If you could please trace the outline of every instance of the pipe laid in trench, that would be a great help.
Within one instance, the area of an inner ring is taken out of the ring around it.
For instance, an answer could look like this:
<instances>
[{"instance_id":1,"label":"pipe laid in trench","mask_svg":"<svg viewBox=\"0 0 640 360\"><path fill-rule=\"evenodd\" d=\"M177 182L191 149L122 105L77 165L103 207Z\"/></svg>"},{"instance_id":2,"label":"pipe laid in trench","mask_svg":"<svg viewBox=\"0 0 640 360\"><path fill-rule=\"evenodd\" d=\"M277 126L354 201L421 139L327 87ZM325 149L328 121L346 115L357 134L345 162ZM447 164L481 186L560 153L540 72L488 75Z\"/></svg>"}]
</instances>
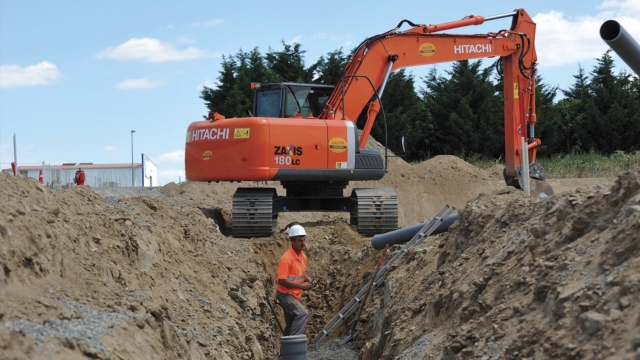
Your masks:
<instances>
[{"instance_id":1,"label":"pipe laid in trench","mask_svg":"<svg viewBox=\"0 0 640 360\"><path fill-rule=\"evenodd\" d=\"M425 226L427 222L422 223L400 229L386 233L373 236L371 240L371 244L374 249L379 250L383 249L387 245L391 246L397 244L405 243L409 241ZM452 224L459 219L459 214L452 214L441 223L431 235L435 235L447 231Z\"/></svg>"}]
</instances>

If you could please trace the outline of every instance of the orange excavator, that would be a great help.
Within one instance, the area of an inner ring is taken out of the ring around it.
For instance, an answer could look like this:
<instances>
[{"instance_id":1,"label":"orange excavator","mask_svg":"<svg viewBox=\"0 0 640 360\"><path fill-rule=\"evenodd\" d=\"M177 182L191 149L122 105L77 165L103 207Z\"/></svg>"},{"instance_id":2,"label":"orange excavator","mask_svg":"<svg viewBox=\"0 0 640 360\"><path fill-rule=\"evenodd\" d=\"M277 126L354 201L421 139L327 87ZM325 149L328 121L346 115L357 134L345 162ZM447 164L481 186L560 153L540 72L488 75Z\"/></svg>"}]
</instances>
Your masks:
<instances>
[{"instance_id":1,"label":"orange excavator","mask_svg":"<svg viewBox=\"0 0 640 360\"><path fill-rule=\"evenodd\" d=\"M544 170L536 162L536 151L541 141L533 136L536 122L535 107L535 75L537 58L535 48L535 24L525 10L517 9L512 12L491 17L467 16L461 20L434 25L418 25L406 20L401 21L396 28L369 38L359 45L347 64L336 86L291 83L263 84L254 83L254 103L251 117L227 118L217 113L210 113L206 120L191 123L187 131L185 155L186 178L191 181L280 181L287 195L278 195L275 188L253 187L239 187L233 197L232 220L232 235L236 237L270 236L276 229L278 213L286 211L344 211L350 213L350 223L357 226L359 233L369 236L398 229L398 204L396 192L388 188L353 189L350 196L343 196L344 190L350 181L379 180L387 173L387 163L379 151L364 148L376 117L381 108L380 100L391 71L413 66L472 59L498 57L504 84L505 183L533 193L552 195L553 191L545 181ZM483 34L448 34L441 31L481 24L487 21L511 17L511 29ZM368 105L368 116L361 134L354 124L362 111ZM399 30L405 23L412 27L407 30Z\"/></svg>"}]
</instances>

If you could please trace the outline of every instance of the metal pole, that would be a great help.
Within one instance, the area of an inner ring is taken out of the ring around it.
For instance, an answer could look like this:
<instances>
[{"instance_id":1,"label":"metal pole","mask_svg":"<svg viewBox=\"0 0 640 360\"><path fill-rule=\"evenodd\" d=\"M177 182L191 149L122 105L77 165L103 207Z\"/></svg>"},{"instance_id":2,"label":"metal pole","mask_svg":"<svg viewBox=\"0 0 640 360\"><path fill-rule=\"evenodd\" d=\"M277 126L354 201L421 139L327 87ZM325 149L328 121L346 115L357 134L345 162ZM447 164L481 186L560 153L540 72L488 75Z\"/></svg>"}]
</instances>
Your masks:
<instances>
[{"instance_id":1,"label":"metal pole","mask_svg":"<svg viewBox=\"0 0 640 360\"><path fill-rule=\"evenodd\" d=\"M131 130L131 159L132 177L132 187L135 187L134 172L134 165L133 146L133 133L135 133L135 130Z\"/></svg>"},{"instance_id":2,"label":"metal pole","mask_svg":"<svg viewBox=\"0 0 640 360\"><path fill-rule=\"evenodd\" d=\"M13 139L13 143L14 157L15 171L15 175L18 176L20 175L18 168L17 155L16 135L14 132Z\"/></svg>"},{"instance_id":3,"label":"metal pole","mask_svg":"<svg viewBox=\"0 0 640 360\"><path fill-rule=\"evenodd\" d=\"M526 195L530 197L530 178L528 152L528 148L527 143L524 137L521 137L522 155L522 159L523 181L523 189Z\"/></svg>"}]
</instances>

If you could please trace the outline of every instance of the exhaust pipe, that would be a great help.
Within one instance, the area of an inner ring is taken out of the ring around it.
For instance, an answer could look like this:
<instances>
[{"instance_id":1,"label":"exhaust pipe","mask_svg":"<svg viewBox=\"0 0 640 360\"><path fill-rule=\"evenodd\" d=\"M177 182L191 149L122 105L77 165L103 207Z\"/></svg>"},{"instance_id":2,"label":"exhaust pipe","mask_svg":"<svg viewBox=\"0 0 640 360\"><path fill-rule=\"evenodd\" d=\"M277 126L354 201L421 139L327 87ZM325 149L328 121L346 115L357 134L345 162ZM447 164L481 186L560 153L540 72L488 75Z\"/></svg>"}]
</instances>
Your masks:
<instances>
[{"instance_id":1,"label":"exhaust pipe","mask_svg":"<svg viewBox=\"0 0 640 360\"><path fill-rule=\"evenodd\" d=\"M640 75L640 46L636 40L615 20L607 20L601 25L600 32L601 37L637 75Z\"/></svg>"}]
</instances>

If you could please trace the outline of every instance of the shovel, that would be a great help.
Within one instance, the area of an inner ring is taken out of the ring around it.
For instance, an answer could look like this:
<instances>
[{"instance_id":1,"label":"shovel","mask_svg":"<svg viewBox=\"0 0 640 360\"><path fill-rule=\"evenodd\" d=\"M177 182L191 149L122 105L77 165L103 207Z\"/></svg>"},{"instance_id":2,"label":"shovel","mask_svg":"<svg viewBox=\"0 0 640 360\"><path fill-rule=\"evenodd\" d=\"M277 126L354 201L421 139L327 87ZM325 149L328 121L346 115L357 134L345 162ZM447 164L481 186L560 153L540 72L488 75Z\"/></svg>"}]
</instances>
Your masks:
<instances>
[{"instance_id":1,"label":"shovel","mask_svg":"<svg viewBox=\"0 0 640 360\"><path fill-rule=\"evenodd\" d=\"M275 311L268 296L266 296L266 298L268 305L272 312L282 334L284 335L284 331Z\"/></svg>"},{"instance_id":2,"label":"shovel","mask_svg":"<svg viewBox=\"0 0 640 360\"><path fill-rule=\"evenodd\" d=\"M362 303L359 308L356 316L352 323L351 329L350 331L350 335L340 341L340 345L343 345L351 341L355 335L357 331L356 327L358 320L360 317L362 312L366 305L367 300L373 286L374 281L383 261L385 255L389 246L386 245L381 255L377 264L371 280L365 293Z\"/></svg>"}]
</instances>

